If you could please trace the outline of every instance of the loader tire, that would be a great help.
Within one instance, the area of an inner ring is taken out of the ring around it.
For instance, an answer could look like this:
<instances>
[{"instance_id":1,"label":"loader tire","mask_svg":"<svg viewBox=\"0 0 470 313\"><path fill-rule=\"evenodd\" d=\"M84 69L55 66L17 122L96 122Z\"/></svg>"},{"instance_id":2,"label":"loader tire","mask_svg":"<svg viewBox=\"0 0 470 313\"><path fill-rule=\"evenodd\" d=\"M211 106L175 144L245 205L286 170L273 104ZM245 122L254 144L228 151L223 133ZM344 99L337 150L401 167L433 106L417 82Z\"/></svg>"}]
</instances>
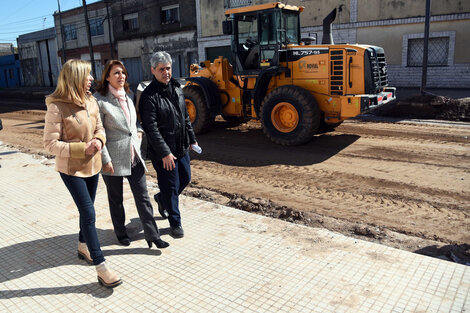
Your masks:
<instances>
[{"instance_id":1,"label":"loader tire","mask_svg":"<svg viewBox=\"0 0 470 313\"><path fill-rule=\"evenodd\" d=\"M295 145L299 145L307 142L312 139L314 134L317 133L320 123L320 119L321 113L314 97L306 90L298 86L286 85L274 89L264 100L261 107L261 121L263 126L263 130L267 137L271 139L275 143L288 146Z\"/></svg>"},{"instance_id":2,"label":"loader tire","mask_svg":"<svg viewBox=\"0 0 470 313\"><path fill-rule=\"evenodd\" d=\"M195 86L188 86L182 89L185 97L185 101L189 117L195 134L199 134L204 132L208 130L211 125L213 120L210 116L209 111L206 100L202 91L199 87Z\"/></svg>"}]
</instances>

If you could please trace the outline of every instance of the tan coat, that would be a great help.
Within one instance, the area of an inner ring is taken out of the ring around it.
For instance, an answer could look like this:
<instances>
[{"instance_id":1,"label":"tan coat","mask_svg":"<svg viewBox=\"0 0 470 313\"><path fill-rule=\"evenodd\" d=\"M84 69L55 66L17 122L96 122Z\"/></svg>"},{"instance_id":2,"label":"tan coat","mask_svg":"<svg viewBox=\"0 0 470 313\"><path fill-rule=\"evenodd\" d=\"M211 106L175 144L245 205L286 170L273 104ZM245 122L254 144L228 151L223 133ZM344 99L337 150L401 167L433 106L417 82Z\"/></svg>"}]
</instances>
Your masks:
<instances>
[{"instance_id":1,"label":"tan coat","mask_svg":"<svg viewBox=\"0 0 470 313\"><path fill-rule=\"evenodd\" d=\"M96 152L93 156L85 154L85 146L87 142L94 138L101 140L104 146L106 142L105 132L100 117L98 106L94 98L90 96L89 100L82 104L78 105L71 101L54 99L50 97L46 98L47 111L45 116L44 139L44 146L47 152L56 156L56 170L64 174L81 177L89 177L98 173L101 169L101 154Z\"/></svg>"}]
</instances>

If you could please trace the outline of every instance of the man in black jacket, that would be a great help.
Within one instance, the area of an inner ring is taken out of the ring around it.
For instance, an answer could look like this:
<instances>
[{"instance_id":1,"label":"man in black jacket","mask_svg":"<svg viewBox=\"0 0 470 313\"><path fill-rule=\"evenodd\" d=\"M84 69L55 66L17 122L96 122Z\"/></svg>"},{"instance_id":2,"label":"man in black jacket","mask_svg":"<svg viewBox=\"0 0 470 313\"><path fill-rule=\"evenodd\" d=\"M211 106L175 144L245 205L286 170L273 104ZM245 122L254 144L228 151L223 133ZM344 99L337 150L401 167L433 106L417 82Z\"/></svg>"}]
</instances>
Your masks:
<instances>
[{"instance_id":1,"label":"man in black jacket","mask_svg":"<svg viewBox=\"0 0 470 313\"><path fill-rule=\"evenodd\" d=\"M172 60L170 55L166 52L155 52L150 59L151 71L154 77L151 83L146 87L141 96L139 104L139 110L143 128L146 133L148 142L148 154L157 173L158 183L160 190L154 197L158 204L160 214L169 220L171 230L170 235L175 238L182 238L184 233L181 223L178 196L190 182L191 177L189 151L189 147L197 144L195 135L193 131L186 107L181 85L171 77L171 68Z\"/></svg>"}]
</instances>

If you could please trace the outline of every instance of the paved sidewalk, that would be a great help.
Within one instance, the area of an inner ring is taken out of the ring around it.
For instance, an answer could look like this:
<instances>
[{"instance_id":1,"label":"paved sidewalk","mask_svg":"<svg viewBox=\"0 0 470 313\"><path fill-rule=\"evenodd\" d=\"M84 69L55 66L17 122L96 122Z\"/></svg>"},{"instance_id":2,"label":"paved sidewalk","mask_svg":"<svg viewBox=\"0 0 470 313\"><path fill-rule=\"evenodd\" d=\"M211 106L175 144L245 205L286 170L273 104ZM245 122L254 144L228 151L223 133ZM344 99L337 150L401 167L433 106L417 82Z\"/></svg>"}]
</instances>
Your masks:
<instances>
[{"instance_id":1,"label":"paved sidewalk","mask_svg":"<svg viewBox=\"0 0 470 313\"><path fill-rule=\"evenodd\" d=\"M69 194L48 160L21 153L0 143L0 312L280 312L470 312L470 267L354 239L322 229L305 227L249 213L188 197L182 197L182 216L186 236L182 239L173 239L168 234L168 221L157 218L157 223L171 246L161 250L147 247L127 183L125 198L132 244L128 247L119 246L114 236L107 207L104 183L100 180L96 204L98 232L107 261L122 276L124 283L115 289L106 289L98 284L94 267L78 259L76 253L78 222L78 214ZM154 181L149 181L150 195L158 191Z\"/></svg>"}]
</instances>

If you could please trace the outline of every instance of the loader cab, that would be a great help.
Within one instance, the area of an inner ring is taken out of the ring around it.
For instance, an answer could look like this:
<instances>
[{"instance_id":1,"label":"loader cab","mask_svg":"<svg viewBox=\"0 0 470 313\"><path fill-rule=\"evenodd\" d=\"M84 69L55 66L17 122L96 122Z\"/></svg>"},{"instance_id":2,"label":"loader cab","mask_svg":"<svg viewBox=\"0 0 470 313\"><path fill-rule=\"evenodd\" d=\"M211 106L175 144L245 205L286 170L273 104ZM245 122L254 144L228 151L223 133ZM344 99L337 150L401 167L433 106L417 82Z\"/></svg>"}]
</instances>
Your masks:
<instances>
[{"instance_id":1,"label":"loader cab","mask_svg":"<svg viewBox=\"0 0 470 313\"><path fill-rule=\"evenodd\" d=\"M232 63L237 74L257 74L263 69L275 66L279 66L279 61L288 44L299 44L300 33L299 12L301 7L289 7L295 9L285 9L281 3L275 3L268 7L268 5L260 5L252 7L228 10L225 14L232 18L223 23L224 34L232 34ZM252 8L248 12L248 8Z\"/></svg>"}]
</instances>

